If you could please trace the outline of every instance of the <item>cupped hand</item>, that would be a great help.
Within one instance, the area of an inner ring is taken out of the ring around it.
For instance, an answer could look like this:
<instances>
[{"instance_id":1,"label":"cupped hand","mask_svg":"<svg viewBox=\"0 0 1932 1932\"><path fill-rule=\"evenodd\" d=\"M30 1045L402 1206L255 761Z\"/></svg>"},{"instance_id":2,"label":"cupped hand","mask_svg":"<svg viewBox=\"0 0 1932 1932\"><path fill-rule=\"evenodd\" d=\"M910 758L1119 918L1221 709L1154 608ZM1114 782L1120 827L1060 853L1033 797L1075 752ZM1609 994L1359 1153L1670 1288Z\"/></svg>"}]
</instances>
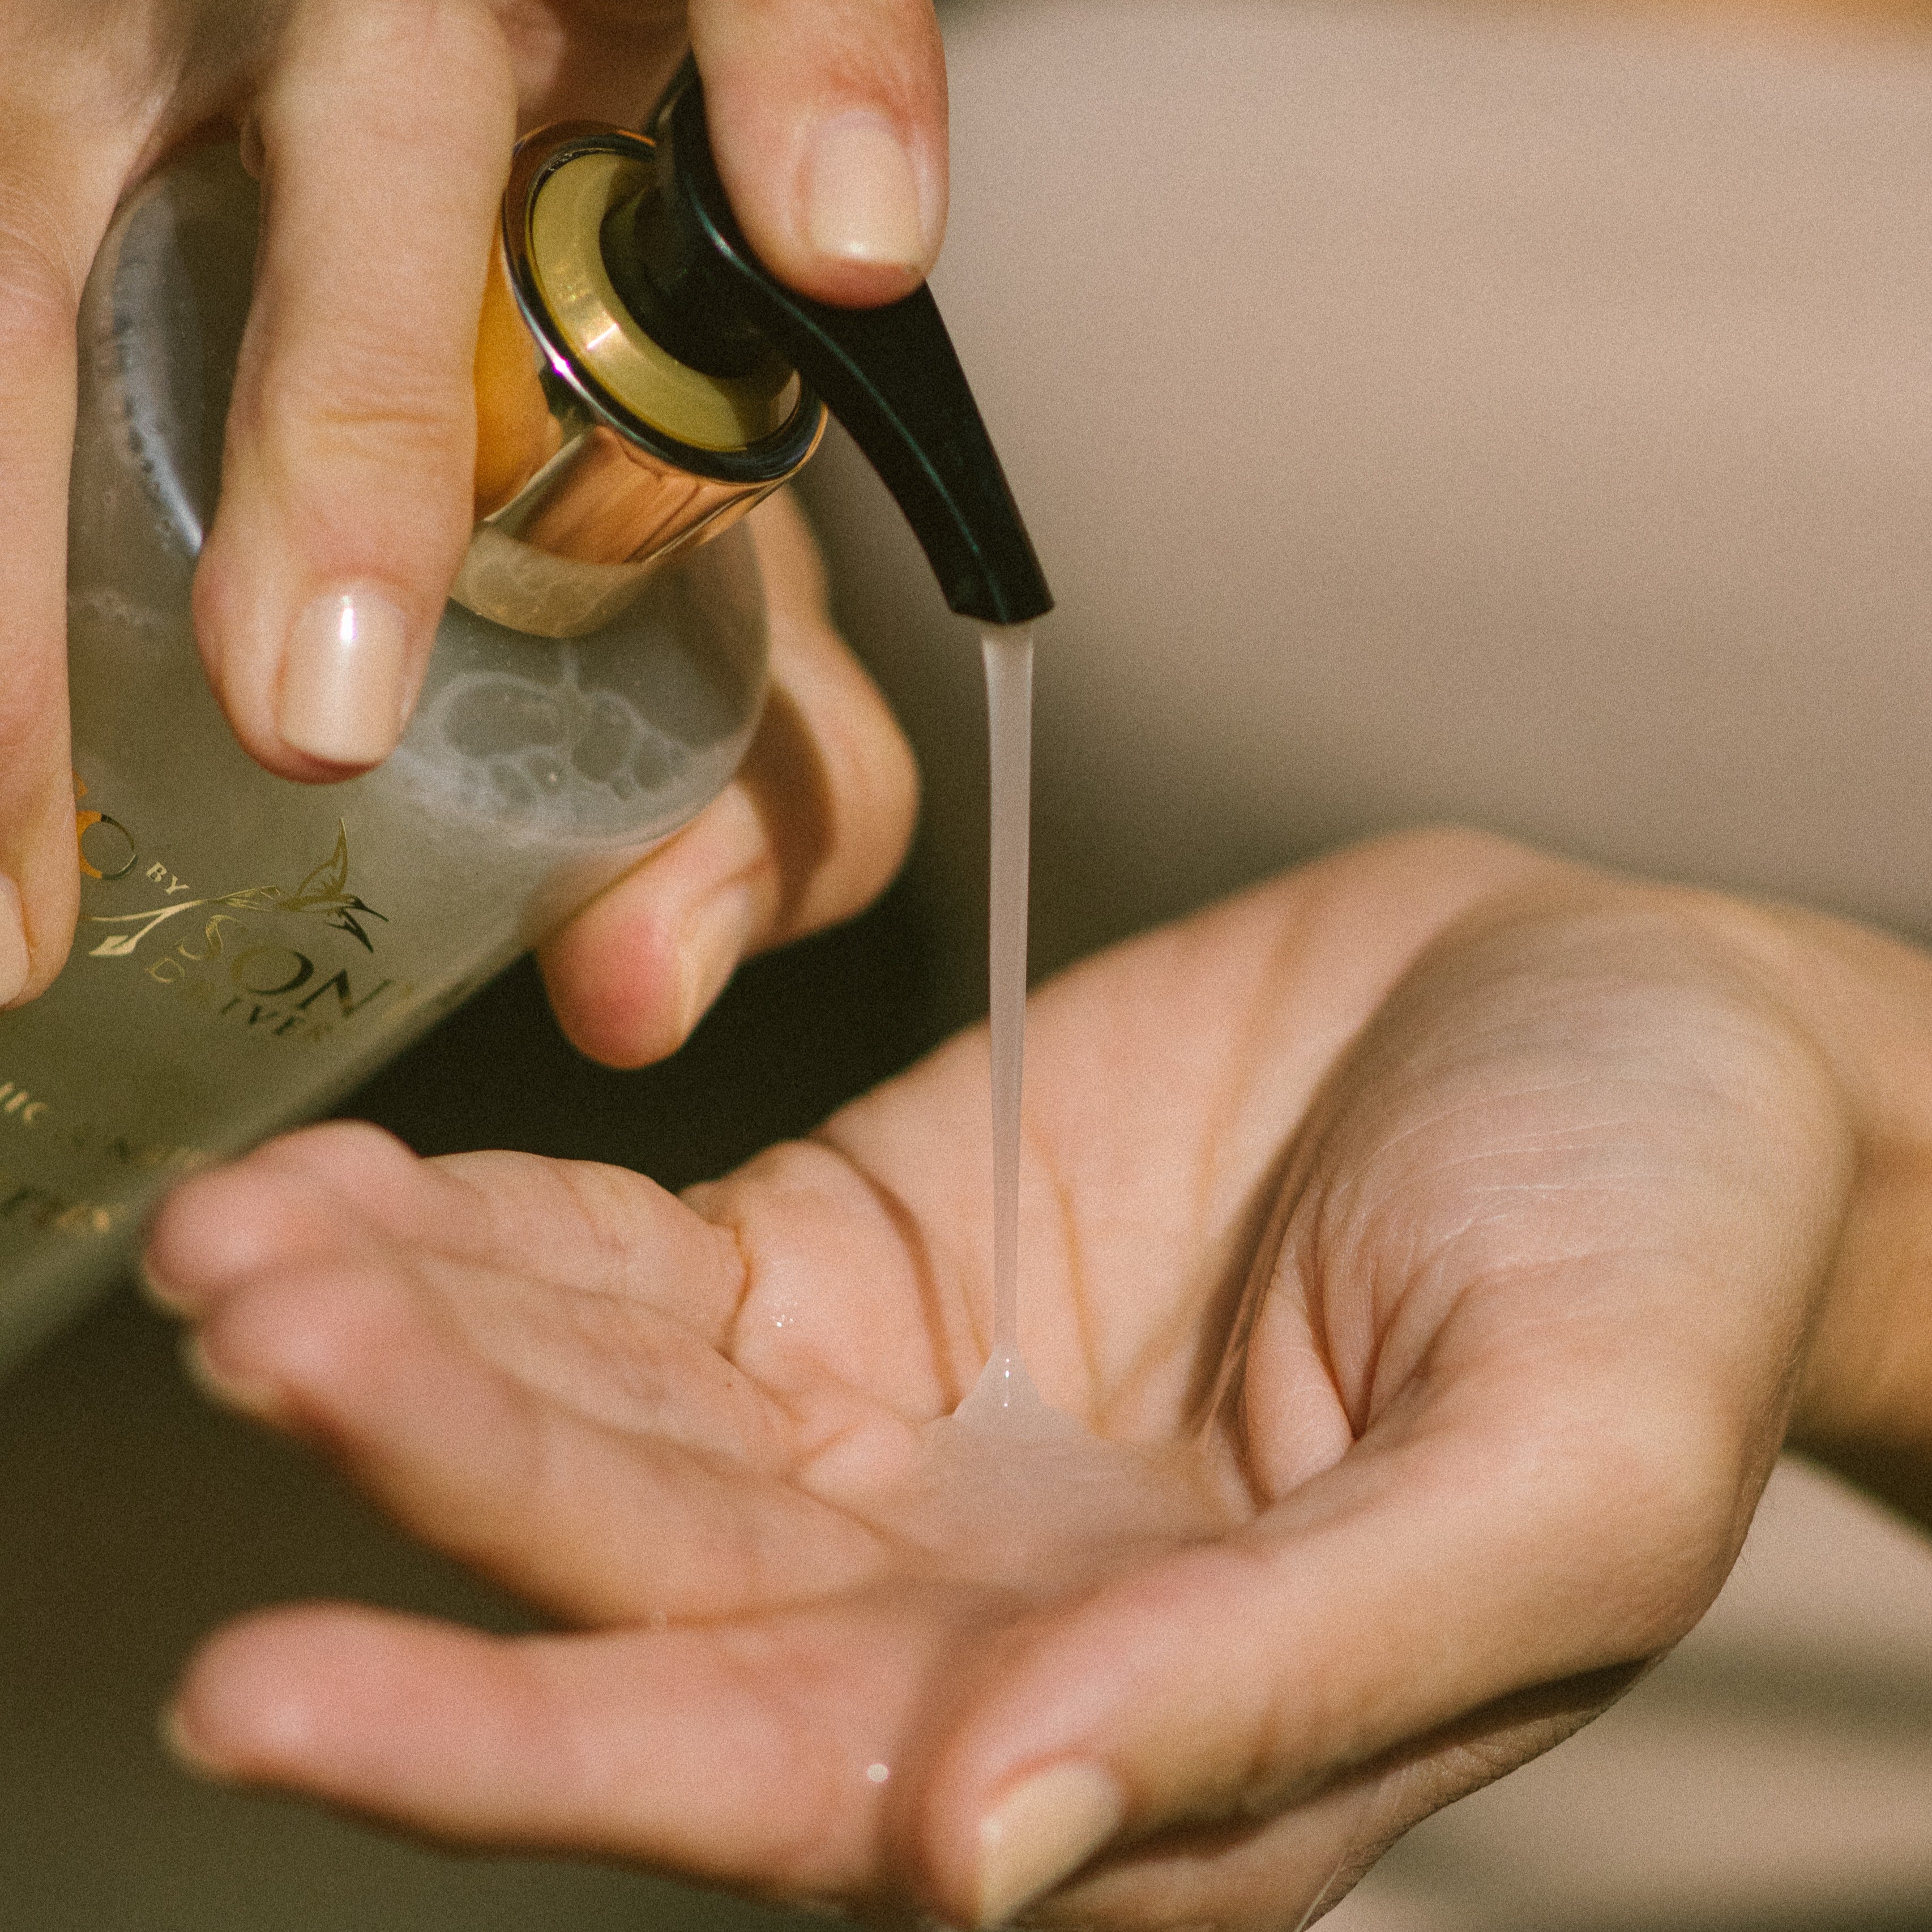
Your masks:
<instances>
[{"instance_id":1,"label":"cupped hand","mask_svg":"<svg viewBox=\"0 0 1932 1932\"><path fill-rule=\"evenodd\" d=\"M1475 836L1431 834L1350 851L1094 961L1037 994L1030 1010L1022 1221L1024 1353L1045 1396L1104 1440L1004 1467L933 1431L976 1376L987 1346L990 1214L985 1039L966 1036L794 1144L676 1201L630 1172L497 1154L424 1163L369 1128L318 1128L187 1185L162 1212L148 1250L156 1291L194 1324L194 1360L218 1394L321 1446L412 1530L510 1586L562 1627L511 1639L341 1605L272 1610L218 1634L189 1670L172 1720L191 1761L465 1843L556 1847L674 1868L758 1892L984 1923L1286 1928L1340 1891L1408 1823L1554 1743L1604 1707L1696 1621L1730 1568L1793 1413L1830 1435L1862 1346L1886 1330L1859 1283L1885 1274L1880 1208L1916 1131L1886 1096L1924 1087L1932 970L1904 948L1824 922L1612 879Z\"/></svg>"},{"instance_id":2,"label":"cupped hand","mask_svg":"<svg viewBox=\"0 0 1932 1932\"><path fill-rule=\"evenodd\" d=\"M196 626L208 672L242 742L268 768L297 780L339 778L380 761L401 731L470 525L474 434L472 364L488 248L518 129L576 116L636 124L692 42L704 73L721 170L750 238L776 272L811 295L860 305L895 298L921 280L938 250L946 197L944 74L929 0L693 1L518 0L19 0L0 14L0 512L9 536L0 567L0 1009L44 989L65 958L77 896L65 701L64 538L80 290L119 196L172 151L221 127L238 128L265 190L256 280L224 452L223 496L195 580ZM633 895L622 917L674 934L708 904L686 962L580 991L574 961L603 949L596 935L565 942L550 978L567 1025L587 1045L633 1061L674 1044L722 958L854 909L879 885L906 835L911 795L894 728L856 671L830 662L830 645L787 660L808 688L788 712L794 743L768 741L752 791L769 798L773 770L826 782L886 770L881 791L804 799L806 825L753 851L743 827L689 839L670 897L648 918ZM345 598L356 612L354 651L317 660L320 612L337 637ZM729 889L776 866L777 885L729 899ZM859 692L855 716L827 718L836 686Z\"/></svg>"}]
</instances>

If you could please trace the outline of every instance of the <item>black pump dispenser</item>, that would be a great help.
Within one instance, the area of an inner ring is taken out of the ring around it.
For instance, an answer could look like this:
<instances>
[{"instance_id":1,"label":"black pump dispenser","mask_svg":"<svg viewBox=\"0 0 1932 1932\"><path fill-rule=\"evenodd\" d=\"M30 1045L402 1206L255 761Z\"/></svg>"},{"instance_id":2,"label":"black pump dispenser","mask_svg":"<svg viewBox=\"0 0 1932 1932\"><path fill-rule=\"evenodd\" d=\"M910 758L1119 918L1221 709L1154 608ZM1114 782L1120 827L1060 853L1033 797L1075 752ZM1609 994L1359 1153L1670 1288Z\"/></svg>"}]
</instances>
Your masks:
<instances>
[{"instance_id":1,"label":"black pump dispenser","mask_svg":"<svg viewBox=\"0 0 1932 1932\"><path fill-rule=\"evenodd\" d=\"M688 58L652 118L658 164L652 187L614 208L602 226L602 254L614 288L641 326L671 355L710 375L741 376L776 351L799 370L859 444L907 515L953 611L988 623L1016 625L1046 614L1053 603L1034 550L932 294L926 286L884 308L856 310L820 303L784 288L758 262L733 216L707 139L701 84Z\"/></svg>"}]
</instances>

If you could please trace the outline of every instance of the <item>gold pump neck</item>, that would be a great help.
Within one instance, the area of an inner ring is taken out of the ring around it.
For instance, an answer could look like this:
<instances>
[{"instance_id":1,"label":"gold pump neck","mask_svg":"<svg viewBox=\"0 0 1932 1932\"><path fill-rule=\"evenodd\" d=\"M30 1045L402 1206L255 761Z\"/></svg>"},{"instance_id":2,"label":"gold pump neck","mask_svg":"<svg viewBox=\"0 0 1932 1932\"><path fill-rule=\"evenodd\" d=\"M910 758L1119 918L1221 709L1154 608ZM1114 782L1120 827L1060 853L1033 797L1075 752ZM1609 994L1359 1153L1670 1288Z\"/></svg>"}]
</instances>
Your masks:
<instances>
[{"instance_id":1,"label":"gold pump neck","mask_svg":"<svg viewBox=\"0 0 1932 1932\"><path fill-rule=\"evenodd\" d=\"M667 556L723 530L801 466L823 434L824 410L776 353L744 376L715 376L682 363L644 331L618 297L604 263L600 238L605 217L650 184L655 149L648 138L592 124L564 124L533 134L518 147L488 272L476 352L476 527L452 595L484 616L538 635L582 634L611 620Z\"/></svg>"}]
</instances>

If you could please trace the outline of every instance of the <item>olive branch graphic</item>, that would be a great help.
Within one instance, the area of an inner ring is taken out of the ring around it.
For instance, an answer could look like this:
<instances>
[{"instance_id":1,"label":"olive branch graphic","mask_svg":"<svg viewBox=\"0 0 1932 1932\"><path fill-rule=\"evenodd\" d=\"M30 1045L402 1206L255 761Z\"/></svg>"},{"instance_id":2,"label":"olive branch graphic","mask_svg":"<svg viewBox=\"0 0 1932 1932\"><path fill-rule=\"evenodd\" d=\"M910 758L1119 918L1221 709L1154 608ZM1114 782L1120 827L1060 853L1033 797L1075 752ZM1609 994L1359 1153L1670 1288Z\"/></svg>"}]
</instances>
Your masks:
<instances>
[{"instance_id":1,"label":"olive branch graphic","mask_svg":"<svg viewBox=\"0 0 1932 1932\"><path fill-rule=\"evenodd\" d=\"M110 934L88 950L91 958L121 958L132 956L151 932L181 914L212 907L226 908L240 912L278 912L321 917L331 928L348 933L372 954L374 946L361 921L364 917L387 923L386 917L348 891L349 852L345 821L338 820L338 838L332 855L314 868L292 893L272 885L246 887L230 892L167 904L150 910L115 916L89 915L82 922L133 928Z\"/></svg>"}]
</instances>

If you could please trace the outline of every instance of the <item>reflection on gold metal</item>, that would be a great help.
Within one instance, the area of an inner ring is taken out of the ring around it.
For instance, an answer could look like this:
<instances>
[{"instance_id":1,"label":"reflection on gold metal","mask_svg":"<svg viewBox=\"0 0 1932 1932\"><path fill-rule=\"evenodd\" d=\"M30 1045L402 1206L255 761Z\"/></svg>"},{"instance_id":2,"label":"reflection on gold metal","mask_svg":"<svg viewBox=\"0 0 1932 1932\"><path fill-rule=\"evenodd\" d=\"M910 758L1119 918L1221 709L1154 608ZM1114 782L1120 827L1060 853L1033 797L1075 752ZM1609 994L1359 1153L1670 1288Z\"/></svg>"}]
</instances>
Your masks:
<instances>
[{"instance_id":1,"label":"reflection on gold metal","mask_svg":"<svg viewBox=\"0 0 1932 1932\"><path fill-rule=\"evenodd\" d=\"M600 245L602 224L613 207L634 196L649 183L649 161L604 150L578 153L547 175L536 193L530 215L530 260L539 290L572 352L634 413L682 442L713 451L740 451L780 431L796 404L800 387L796 374L775 355L751 376L734 380L706 375L678 361L652 339L628 312L609 280Z\"/></svg>"},{"instance_id":2,"label":"reflection on gold metal","mask_svg":"<svg viewBox=\"0 0 1932 1932\"><path fill-rule=\"evenodd\" d=\"M475 514L479 520L503 507L559 448L562 436L539 378L542 359L506 277L500 243L491 247L474 366L478 435L475 476Z\"/></svg>"},{"instance_id":3,"label":"reflection on gold metal","mask_svg":"<svg viewBox=\"0 0 1932 1932\"><path fill-rule=\"evenodd\" d=\"M476 530L452 594L473 610L518 630L553 637L586 634L619 615L656 565L675 550L723 530L796 470L817 445L825 412L778 360L742 379L712 378L677 362L640 328L616 296L603 263L600 231L606 214L646 183L653 151L644 138L601 128L568 124L532 136L520 147L506 198L503 234L490 261L476 351Z\"/></svg>"},{"instance_id":4,"label":"reflection on gold metal","mask_svg":"<svg viewBox=\"0 0 1932 1932\"><path fill-rule=\"evenodd\" d=\"M79 870L83 879L104 883L119 880L133 869L137 856L132 839L118 820L97 810L81 808L80 802L87 796L88 788L77 772L71 773L76 808L75 816L76 848ZM88 834L103 826L118 834L127 848L116 869L109 872L94 862L87 849Z\"/></svg>"}]
</instances>

